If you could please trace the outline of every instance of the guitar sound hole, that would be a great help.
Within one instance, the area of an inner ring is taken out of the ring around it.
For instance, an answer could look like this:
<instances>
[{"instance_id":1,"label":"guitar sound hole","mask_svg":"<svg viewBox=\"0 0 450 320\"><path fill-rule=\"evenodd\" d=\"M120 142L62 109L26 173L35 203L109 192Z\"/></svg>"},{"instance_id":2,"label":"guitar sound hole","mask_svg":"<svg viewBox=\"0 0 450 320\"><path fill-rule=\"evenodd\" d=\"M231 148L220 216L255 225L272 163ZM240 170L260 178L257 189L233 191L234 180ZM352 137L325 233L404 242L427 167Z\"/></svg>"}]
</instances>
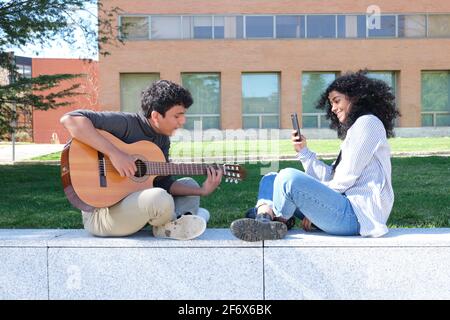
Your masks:
<instances>
[{"instance_id":1,"label":"guitar sound hole","mask_svg":"<svg viewBox=\"0 0 450 320\"><path fill-rule=\"evenodd\" d=\"M134 176L140 178L146 175L147 168L146 167L145 163L141 160L137 159L135 162L137 169Z\"/></svg>"}]
</instances>

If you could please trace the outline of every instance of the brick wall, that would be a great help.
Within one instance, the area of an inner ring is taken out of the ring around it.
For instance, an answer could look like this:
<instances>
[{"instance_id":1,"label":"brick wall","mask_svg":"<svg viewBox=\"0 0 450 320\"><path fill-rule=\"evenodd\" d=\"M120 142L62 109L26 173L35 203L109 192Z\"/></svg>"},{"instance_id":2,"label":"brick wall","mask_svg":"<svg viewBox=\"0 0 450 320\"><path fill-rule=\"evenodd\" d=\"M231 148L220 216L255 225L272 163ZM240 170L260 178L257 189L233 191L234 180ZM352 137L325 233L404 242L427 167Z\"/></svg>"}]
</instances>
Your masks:
<instances>
[{"instance_id":1,"label":"brick wall","mask_svg":"<svg viewBox=\"0 0 450 320\"><path fill-rule=\"evenodd\" d=\"M94 61L85 61L77 59L55 59L33 58L33 69L32 71L33 77L44 74L60 74L64 73L75 74L85 74L82 77L62 82L58 90L68 87L74 83L79 83L82 85L76 90L83 94L68 99L72 105L51 110L33 112L33 135L35 143L48 143L57 142L64 143L68 140L69 136L67 132L59 122L59 119L67 112L81 108L86 109L99 110L98 99L98 62Z\"/></svg>"}]
</instances>

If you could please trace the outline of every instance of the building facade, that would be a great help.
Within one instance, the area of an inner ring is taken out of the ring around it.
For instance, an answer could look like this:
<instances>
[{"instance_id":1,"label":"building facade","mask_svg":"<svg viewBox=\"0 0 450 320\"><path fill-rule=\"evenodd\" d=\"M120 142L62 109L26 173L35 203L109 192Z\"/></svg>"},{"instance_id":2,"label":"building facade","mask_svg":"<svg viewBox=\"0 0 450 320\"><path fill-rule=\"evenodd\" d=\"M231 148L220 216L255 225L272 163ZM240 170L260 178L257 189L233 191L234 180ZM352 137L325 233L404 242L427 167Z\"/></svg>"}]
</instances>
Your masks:
<instances>
[{"instance_id":1,"label":"building facade","mask_svg":"<svg viewBox=\"0 0 450 320\"><path fill-rule=\"evenodd\" d=\"M304 128L324 128L328 126L326 118L314 108L320 94L335 77L348 71L367 69L370 76L384 80L393 88L402 117L397 122L397 127L421 127L450 126L450 1L377 0L374 6L373 1L359 0L324 1L302 0L265 1L207 0L103 0L104 8L120 7L121 12L116 18L116 24L122 27L117 36L124 40L124 44L106 48L112 54L99 58L99 102L103 110L136 111L140 106L140 91L156 79L168 79L184 85L193 93L194 104L188 111L187 129L192 129L196 120L203 129L276 128L291 129L290 112L298 112Z\"/></svg>"}]
</instances>

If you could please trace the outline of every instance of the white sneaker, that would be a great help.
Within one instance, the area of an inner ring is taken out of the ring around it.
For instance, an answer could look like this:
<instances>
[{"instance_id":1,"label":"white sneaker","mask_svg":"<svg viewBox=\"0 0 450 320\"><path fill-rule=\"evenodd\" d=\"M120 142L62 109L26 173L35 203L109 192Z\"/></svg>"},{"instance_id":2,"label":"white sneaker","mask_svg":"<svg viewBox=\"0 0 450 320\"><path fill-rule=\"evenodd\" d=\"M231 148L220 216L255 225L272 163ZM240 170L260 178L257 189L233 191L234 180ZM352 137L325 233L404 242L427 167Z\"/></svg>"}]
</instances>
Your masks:
<instances>
[{"instance_id":1,"label":"white sneaker","mask_svg":"<svg viewBox=\"0 0 450 320\"><path fill-rule=\"evenodd\" d=\"M206 229L206 223L204 219L195 215L183 215L183 216L162 226L153 226L153 234L155 237L168 238L179 240L190 240L198 237L203 234Z\"/></svg>"},{"instance_id":2,"label":"white sneaker","mask_svg":"<svg viewBox=\"0 0 450 320\"><path fill-rule=\"evenodd\" d=\"M210 214L208 210L204 208L199 208L197 212L196 216L202 217L205 221L206 223L208 222L210 218Z\"/></svg>"}]
</instances>

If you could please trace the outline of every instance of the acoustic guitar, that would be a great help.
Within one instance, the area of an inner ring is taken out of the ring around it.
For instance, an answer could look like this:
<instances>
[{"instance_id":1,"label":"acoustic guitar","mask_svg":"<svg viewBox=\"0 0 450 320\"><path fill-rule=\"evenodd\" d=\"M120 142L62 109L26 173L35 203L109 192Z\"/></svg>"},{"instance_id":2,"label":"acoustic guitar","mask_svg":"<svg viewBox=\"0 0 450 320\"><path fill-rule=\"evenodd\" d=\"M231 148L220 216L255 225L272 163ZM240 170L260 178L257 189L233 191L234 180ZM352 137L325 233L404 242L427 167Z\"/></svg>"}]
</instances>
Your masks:
<instances>
[{"instance_id":1,"label":"acoustic guitar","mask_svg":"<svg viewBox=\"0 0 450 320\"><path fill-rule=\"evenodd\" d=\"M61 155L61 175L64 191L69 202L75 207L84 211L92 211L96 208L109 207L117 203L131 193L153 187L153 181L157 176L178 175L207 175L207 167L221 168L226 182L232 182L236 183L244 179L246 174L244 169L240 166L235 164L211 165L200 163L175 163L167 162L161 149L154 143L147 141L141 141L129 144L125 143L108 132L101 130L96 130L119 149L135 157L137 170L133 177L121 177L112 164L109 158L102 153L76 139L72 139L64 148Z\"/></svg>"}]
</instances>

